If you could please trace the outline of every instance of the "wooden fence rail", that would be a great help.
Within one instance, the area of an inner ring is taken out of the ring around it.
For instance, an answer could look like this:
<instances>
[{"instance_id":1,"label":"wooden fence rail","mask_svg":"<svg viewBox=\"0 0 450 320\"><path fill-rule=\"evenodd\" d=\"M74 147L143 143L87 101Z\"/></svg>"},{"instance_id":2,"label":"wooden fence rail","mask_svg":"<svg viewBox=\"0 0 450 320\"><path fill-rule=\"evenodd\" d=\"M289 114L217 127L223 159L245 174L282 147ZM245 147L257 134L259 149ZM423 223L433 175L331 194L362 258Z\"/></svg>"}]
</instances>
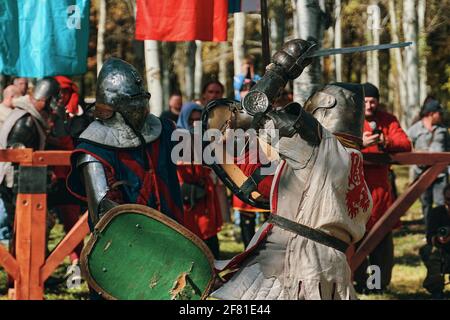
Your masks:
<instances>
[{"instance_id":1,"label":"wooden fence rail","mask_svg":"<svg viewBox=\"0 0 450 320\"><path fill-rule=\"evenodd\" d=\"M45 282L52 273L75 248L79 242L83 240L89 232L86 212L79 220L50 254L47 258L45 257L46 247L46 229L47 195L42 190L37 192L25 187L20 189L17 196L15 218L16 232L15 257L0 244L0 264L14 280L14 288L10 294L13 299L38 300L43 299ZM351 269L355 270L365 258L379 243L414 202L432 183L436 178L450 163L450 152L448 153L420 153L374 154L364 155L366 162L377 163L386 163L409 165L415 164L428 165L429 167L420 178L410 185L404 193L398 197L394 203L366 236L359 247L349 258ZM35 172L46 172L47 166L70 166L70 151L38 151L34 152L30 149L21 149L11 150L0 150L0 162L16 162L23 168L28 166L28 170L18 170L22 176L33 174L33 169L40 170Z\"/></svg>"},{"instance_id":2,"label":"wooden fence rail","mask_svg":"<svg viewBox=\"0 0 450 320\"><path fill-rule=\"evenodd\" d=\"M17 195L15 217L15 252L14 256L0 244L0 264L14 280L14 289L10 289L9 296L14 300L42 300L44 295L44 283L53 272L84 238L89 232L86 212L51 253L46 259L46 225L47 209L46 178L47 166L70 166L70 151L34 151L30 149L9 149L0 151L0 162L13 162L19 164L19 191Z\"/></svg>"}]
</instances>

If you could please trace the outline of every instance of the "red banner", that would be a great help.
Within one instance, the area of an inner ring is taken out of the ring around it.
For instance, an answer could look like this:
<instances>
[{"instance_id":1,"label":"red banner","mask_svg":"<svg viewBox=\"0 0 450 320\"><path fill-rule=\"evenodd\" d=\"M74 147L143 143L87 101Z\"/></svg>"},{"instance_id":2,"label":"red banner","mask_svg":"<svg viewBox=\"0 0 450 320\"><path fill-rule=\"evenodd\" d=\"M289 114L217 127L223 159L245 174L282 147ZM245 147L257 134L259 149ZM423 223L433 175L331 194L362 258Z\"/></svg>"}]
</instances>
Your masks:
<instances>
[{"instance_id":1,"label":"red banner","mask_svg":"<svg viewBox=\"0 0 450 320\"><path fill-rule=\"evenodd\" d=\"M141 40L182 41L200 40L205 41L227 41L227 35L228 0L137 0L136 31L136 39Z\"/></svg>"}]
</instances>

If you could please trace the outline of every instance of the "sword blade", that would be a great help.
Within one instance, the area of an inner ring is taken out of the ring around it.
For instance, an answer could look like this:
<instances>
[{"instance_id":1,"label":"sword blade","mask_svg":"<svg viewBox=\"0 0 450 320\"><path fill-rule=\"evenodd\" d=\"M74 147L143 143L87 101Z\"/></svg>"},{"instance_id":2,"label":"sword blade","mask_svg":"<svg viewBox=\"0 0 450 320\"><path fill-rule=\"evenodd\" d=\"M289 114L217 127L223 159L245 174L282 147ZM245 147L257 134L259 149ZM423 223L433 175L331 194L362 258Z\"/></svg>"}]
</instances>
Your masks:
<instances>
[{"instance_id":1,"label":"sword blade","mask_svg":"<svg viewBox=\"0 0 450 320\"><path fill-rule=\"evenodd\" d=\"M343 48L338 48L326 49L315 51L307 55L306 57L319 57L332 55L352 53L359 52L364 52L378 50L406 47L411 45L413 42L404 42L400 43L394 43L378 45L373 45L353 47Z\"/></svg>"}]
</instances>

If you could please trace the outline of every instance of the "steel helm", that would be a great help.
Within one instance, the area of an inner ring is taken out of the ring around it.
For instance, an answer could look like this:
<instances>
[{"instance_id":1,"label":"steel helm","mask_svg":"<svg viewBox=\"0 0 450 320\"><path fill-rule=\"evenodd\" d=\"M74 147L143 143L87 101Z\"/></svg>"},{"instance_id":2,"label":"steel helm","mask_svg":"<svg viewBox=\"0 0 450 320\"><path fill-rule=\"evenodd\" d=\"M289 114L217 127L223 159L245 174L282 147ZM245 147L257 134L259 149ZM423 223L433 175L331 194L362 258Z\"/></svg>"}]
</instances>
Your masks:
<instances>
[{"instance_id":1,"label":"steel helm","mask_svg":"<svg viewBox=\"0 0 450 320\"><path fill-rule=\"evenodd\" d=\"M148 103L151 95L145 89L143 85L143 80L135 68L130 64L118 58L109 58L103 65L98 76L96 94L96 105L94 114L97 118L104 119L111 118L116 111L121 114L127 125L131 126L133 130L138 131L142 129L149 111L149 107Z\"/></svg>"},{"instance_id":2,"label":"steel helm","mask_svg":"<svg viewBox=\"0 0 450 320\"><path fill-rule=\"evenodd\" d=\"M349 83L332 83L319 90L310 97L305 103L304 110L312 114L321 124L326 129L335 134L340 134L345 135L361 143L362 139L364 119L364 93L362 85Z\"/></svg>"},{"instance_id":3,"label":"steel helm","mask_svg":"<svg viewBox=\"0 0 450 320\"><path fill-rule=\"evenodd\" d=\"M46 100L46 106L50 106L53 110L57 108L57 102L59 98L60 86L58 82L53 78L47 77L38 81L33 91L33 98L36 100Z\"/></svg>"}]
</instances>

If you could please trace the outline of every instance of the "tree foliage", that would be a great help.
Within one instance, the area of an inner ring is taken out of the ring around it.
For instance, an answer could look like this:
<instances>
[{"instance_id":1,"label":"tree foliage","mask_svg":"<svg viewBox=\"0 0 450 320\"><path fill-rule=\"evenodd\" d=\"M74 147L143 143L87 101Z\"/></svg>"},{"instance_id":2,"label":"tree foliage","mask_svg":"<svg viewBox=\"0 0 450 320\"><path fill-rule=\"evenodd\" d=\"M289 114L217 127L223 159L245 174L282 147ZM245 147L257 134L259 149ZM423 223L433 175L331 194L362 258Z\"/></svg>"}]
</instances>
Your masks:
<instances>
[{"instance_id":1,"label":"tree foliage","mask_svg":"<svg viewBox=\"0 0 450 320\"><path fill-rule=\"evenodd\" d=\"M450 95L450 65L449 60L450 42L448 36L450 22L446 15L450 12L450 1L427 0L425 17L426 39L426 49L421 51L425 53L427 64L427 82L428 94L438 98L450 108L450 102L447 102ZM133 0L107 0L107 17L105 37L105 57L114 56L124 59L135 65L142 74L144 74L143 46L142 42L134 40L135 23L133 9ZM358 46L367 44L367 5L371 2L359 0L342 0L342 46ZM229 43L225 52L219 43L204 42L202 46L204 81L219 77L219 61L226 61L228 80L226 84L228 96L232 98L233 56L232 48L233 28L233 18L230 14L228 35ZM167 91L181 90L185 89L184 78L185 66L187 62L187 43L161 43L160 48L161 67L169 74ZM247 14L245 38L245 53L255 56L255 71L260 74L264 73L261 50L261 27L259 14ZM95 90L96 64L96 28L98 21L98 1L92 1L91 16L91 28L88 63L89 71L84 77L85 93L92 96ZM291 0L268 0L269 18L284 23L284 40L294 39L293 20L294 11ZM367 62L366 54L344 55L342 65L343 81L356 82L364 82L367 78L366 66ZM398 99L387 98L396 94L396 89L389 85L389 76L393 68L389 51L381 51L379 55L380 65L380 89L383 102L398 103ZM380 43L392 42L388 11L388 0L379 0L381 18ZM331 57L322 60L323 81L335 81L335 76ZM396 5L400 41L404 40L402 28L402 1L395 1ZM331 28L334 24L333 10L334 0L325 0L327 15L323 17L329 19L328 24ZM329 33L325 32L324 46L332 46L333 42ZM390 110L399 110L391 105L387 105ZM279 47L281 43L270 43L274 47Z\"/></svg>"}]
</instances>

